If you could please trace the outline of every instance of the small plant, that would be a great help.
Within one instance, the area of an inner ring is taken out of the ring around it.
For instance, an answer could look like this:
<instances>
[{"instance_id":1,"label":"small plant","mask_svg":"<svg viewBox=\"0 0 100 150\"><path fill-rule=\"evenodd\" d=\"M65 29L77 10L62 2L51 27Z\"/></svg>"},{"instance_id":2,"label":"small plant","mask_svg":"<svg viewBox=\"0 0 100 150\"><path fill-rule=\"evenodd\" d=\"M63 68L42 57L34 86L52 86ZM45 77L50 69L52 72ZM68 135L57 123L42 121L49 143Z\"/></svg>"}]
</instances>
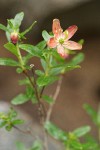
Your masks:
<instances>
[{"instance_id":1,"label":"small plant","mask_svg":"<svg viewBox=\"0 0 100 150\"><path fill-rule=\"evenodd\" d=\"M49 33L45 29L42 33L43 41L42 41L35 45L28 44L24 43L26 37L25 37L28 32L32 30L36 22L35 20L29 28L22 32L20 30L21 23L25 14L22 12L16 15L14 19L7 20L7 27L1 24L0 23L0 28L6 32L6 36L8 41L4 46L9 52L15 55L16 59L8 58L0 58L0 65L4 66L8 66L15 67L17 74L23 74L23 80L19 80L19 85L25 85L26 88L24 93L19 94L10 101L14 105L21 105L29 101L34 105L38 105L37 113L39 113L40 123L44 130L44 140L42 141L38 140L34 141L33 145L28 150L49 150L48 143L48 134L57 140L62 142L66 150L99 150L100 146L98 142L91 136L89 136L90 126L84 126L76 129L70 132L66 132L59 128L50 121L51 114L55 103L57 103L57 99L60 91L63 78L65 73L75 69L80 68L80 64L84 59L84 55L81 51L77 54L75 50L82 50L83 39L78 42L71 41L70 39L75 33L78 29L76 25L71 26L66 30L64 32L60 25L60 21L57 19L53 19L52 32ZM27 133L27 129L23 132L17 125L25 122L20 119L16 119L17 113L12 107L8 113L0 113L0 127L5 127L5 129L9 131L14 128L21 132ZM85 109L92 118L99 130L99 142L100 140L100 112L96 112L88 105L84 105ZM55 83L53 82L58 82L53 96L51 96L44 94L44 90L48 87L48 85ZM40 61L41 65L43 69L41 70L37 69L35 65L29 63L29 60L35 58L33 57L37 57ZM20 140L17 145L18 150L26 150L24 145ZM26 55L22 55L22 51L26 51ZM45 103L47 103L49 107L46 109ZM74 57L70 57L71 54ZM81 141L81 137L84 139Z\"/></svg>"}]
</instances>

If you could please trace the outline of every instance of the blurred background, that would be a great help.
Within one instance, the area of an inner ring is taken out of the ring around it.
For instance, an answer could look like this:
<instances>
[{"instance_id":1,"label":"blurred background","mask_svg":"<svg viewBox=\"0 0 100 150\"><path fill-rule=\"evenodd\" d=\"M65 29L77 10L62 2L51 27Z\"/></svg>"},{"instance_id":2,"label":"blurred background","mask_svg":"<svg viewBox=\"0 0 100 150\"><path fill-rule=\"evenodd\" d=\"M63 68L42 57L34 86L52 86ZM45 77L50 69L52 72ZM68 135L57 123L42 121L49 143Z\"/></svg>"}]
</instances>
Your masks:
<instances>
[{"instance_id":1,"label":"blurred background","mask_svg":"<svg viewBox=\"0 0 100 150\"><path fill-rule=\"evenodd\" d=\"M58 102L55 106L51 118L53 122L66 131L72 130L82 125L90 125L94 128L92 134L97 137L97 132L91 120L83 108L83 103L90 103L96 110L100 101L100 0L49 0L51 1L45 0L40 0L42 1L36 0L0 0L0 23L7 25L7 19L14 17L16 13L23 11L26 14L21 27L21 30L23 30L29 26L34 20L38 21L36 26L33 29L27 36L28 40L24 41L27 43L35 44L41 40L42 38L41 34L42 30L46 29L47 31L51 31L52 21L55 17L56 18L60 19L62 28L65 29L70 26L74 24L78 26L79 30L75 35L73 39L77 41L84 38L85 42L82 51L85 55L85 61L81 64L82 68L70 72L66 74L64 78L63 83L59 97ZM14 68L4 67L0 67L0 99L9 102L15 96L20 92L24 90L24 87L18 85L18 79L24 77L17 74ZM3 48L3 46L7 41L4 31L0 31L0 57L8 57L12 56L8 51ZM36 107L32 107L30 102L29 102L23 106L19 106L19 108L25 110L27 114L28 114L38 122ZM56 86L56 82L53 86L49 86L44 92L49 93L49 94L53 92ZM36 59L31 61L36 65L38 69L40 66L39 61Z\"/></svg>"}]
</instances>

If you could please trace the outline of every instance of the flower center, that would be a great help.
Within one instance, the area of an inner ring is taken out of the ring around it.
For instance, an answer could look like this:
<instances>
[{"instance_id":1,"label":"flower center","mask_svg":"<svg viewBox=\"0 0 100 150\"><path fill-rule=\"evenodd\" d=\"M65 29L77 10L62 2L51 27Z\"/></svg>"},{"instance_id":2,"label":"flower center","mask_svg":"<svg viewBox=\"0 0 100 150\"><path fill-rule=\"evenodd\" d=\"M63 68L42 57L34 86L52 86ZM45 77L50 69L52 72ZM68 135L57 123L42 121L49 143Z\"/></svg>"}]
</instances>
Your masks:
<instances>
[{"instance_id":1,"label":"flower center","mask_svg":"<svg viewBox=\"0 0 100 150\"><path fill-rule=\"evenodd\" d=\"M64 39L62 37L60 40L59 38L59 43L62 44L64 43Z\"/></svg>"}]
</instances>

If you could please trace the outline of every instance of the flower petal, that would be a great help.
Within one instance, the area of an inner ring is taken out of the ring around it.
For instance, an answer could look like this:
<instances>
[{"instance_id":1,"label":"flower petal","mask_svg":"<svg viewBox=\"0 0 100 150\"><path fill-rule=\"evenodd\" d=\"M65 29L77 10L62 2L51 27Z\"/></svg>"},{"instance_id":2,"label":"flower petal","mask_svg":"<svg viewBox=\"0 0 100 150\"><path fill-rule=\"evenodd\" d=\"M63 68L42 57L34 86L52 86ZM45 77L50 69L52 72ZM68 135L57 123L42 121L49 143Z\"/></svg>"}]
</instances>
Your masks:
<instances>
[{"instance_id":1,"label":"flower petal","mask_svg":"<svg viewBox=\"0 0 100 150\"><path fill-rule=\"evenodd\" d=\"M55 48L57 44L54 38L50 38L50 39L47 43L47 45L51 48Z\"/></svg>"},{"instance_id":2,"label":"flower petal","mask_svg":"<svg viewBox=\"0 0 100 150\"><path fill-rule=\"evenodd\" d=\"M76 25L73 25L71 26L66 30L65 29L65 33L67 30L68 34L67 41L69 39L74 35L78 28Z\"/></svg>"},{"instance_id":3,"label":"flower petal","mask_svg":"<svg viewBox=\"0 0 100 150\"><path fill-rule=\"evenodd\" d=\"M65 41L65 43L63 45L64 47L70 50L81 50L82 49L82 45L76 42L72 41Z\"/></svg>"},{"instance_id":4,"label":"flower petal","mask_svg":"<svg viewBox=\"0 0 100 150\"><path fill-rule=\"evenodd\" d=\"M68 56L68 55L65 50L63 46L59 45L58 47L57 45L57 51L60 55L62 58L67 58Z\"/></svg>"},{"instance_id":5,"label":"flower petal","mask_svg":"<svg viewBox=\"0 0 100 150\"><path fill-rule=\"evenodd\" d=\"M60 25L60 23L59 19L54 19L53 21L52 30L54 35L56 36L62 33L63 31Z\"/></svg>"}]
</instances>

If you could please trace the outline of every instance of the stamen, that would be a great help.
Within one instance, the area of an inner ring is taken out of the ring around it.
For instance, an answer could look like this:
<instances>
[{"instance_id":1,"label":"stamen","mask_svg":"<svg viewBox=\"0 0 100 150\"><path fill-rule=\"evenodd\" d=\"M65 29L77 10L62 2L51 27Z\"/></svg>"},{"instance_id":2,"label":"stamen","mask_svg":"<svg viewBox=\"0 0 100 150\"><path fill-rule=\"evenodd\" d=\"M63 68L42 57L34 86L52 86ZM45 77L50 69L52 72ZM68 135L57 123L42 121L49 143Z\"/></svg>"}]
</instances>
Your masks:
<instances>
[{"instance_id":1,"label":"stamen","mask_svg":"<svg viewBox=\"0 0 100 150\"><path fill-rule=\"evenodd\" d=\"M60 38L62 39L59 39L59 43L62 44L64 43L64 39Z\"/></svg>"}]
</instances>

